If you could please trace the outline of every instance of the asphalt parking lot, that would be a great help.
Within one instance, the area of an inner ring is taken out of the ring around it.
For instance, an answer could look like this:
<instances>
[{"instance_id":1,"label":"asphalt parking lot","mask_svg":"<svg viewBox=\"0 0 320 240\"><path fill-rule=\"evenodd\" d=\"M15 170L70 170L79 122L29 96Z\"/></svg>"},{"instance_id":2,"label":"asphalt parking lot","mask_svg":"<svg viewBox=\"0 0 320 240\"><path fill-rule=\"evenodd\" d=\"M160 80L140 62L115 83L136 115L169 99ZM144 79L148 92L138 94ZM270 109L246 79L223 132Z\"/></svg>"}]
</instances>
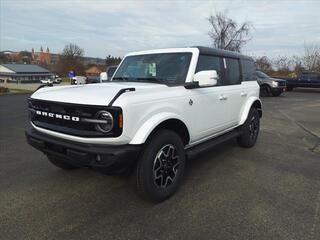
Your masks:
<instances>
[{"instance_id":1,"label":"asphalt parking lot","mask_svg":"<svg viewBox=\"0 0 320 240\"><path fill-rule=\"evenodd\" d=\"M63 171L50 164L44 155L27 145L24 135L24 129L27 122L26 101L27 95L12 95L0 96L0 239L183 239L320 239L320 91L301 90L287 93L282 96L263 99L264 109L260 135L256 146L251 149L241 149L233 140L218 146L189 161L188 174L180 191L167 201L156 205L145 202L136 196L127 176L108 176L86 169L71 171Z\"/></svg>"}]
</instances>

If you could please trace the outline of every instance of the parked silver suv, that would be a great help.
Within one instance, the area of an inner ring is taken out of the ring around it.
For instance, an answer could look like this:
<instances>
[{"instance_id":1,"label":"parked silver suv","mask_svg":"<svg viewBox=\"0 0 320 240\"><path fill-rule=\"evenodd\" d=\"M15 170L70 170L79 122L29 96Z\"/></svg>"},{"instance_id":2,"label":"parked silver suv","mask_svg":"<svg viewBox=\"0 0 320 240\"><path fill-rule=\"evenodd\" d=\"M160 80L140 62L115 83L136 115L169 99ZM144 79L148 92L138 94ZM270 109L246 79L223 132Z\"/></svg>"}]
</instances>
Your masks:
<instances>
[{"instance_id":1,"label":"parked silver suv","mask_svg":"<svg viewBox=\"0 0 320 240\"><path fill-rule=\"evenodd\" d=\"M258 83L260 86L260 95L265 97L266 96L270 96L270 95L274 96L278 96L282 94L285 91L286 87L286 81L281 79L272 78L270 77L266 74L261 71L256 71L256 75Z\"/></svg>"}]
</instances>

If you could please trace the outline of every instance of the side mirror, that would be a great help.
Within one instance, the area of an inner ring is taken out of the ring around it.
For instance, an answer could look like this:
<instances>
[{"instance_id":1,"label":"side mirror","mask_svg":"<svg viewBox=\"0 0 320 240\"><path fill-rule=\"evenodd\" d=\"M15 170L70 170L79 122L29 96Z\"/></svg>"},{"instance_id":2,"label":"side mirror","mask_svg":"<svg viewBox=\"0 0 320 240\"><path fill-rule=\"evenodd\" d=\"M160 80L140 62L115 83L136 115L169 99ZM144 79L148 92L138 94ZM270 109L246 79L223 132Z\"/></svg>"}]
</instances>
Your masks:
<instances>
[{"instance_id":1,"label":"side mirror","mask_svg":"<svg viewBox=\"0 0 320 240\"><path fill-rule=\"evenodd\" d=\"M100 82L102 83L108 81L109 81L108 78L108 76L106 72L101 72L100 75Z\"/></svg>"},{"instance_id":2,"label":"side mirror","mask_svg":"<svg viewBox=\"0 0 320 240\"><path fill-rule=\"evenodd\" d=\"M199 87L208 87L217 85L218 79L218 75L216 70L205 70L207 71L203 71L197 72L194 76L194 82L198 82Z\"/></svg>"}]
</instances>

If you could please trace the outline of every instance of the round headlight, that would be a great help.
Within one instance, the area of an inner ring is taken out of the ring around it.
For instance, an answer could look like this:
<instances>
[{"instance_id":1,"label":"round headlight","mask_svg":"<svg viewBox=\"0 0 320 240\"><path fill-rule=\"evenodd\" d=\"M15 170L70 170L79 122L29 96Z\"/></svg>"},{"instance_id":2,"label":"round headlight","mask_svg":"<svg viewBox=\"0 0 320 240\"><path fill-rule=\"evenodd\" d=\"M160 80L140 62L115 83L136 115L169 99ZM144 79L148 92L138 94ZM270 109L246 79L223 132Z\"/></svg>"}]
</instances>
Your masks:
<instances>
[{"instance_id":1,"label":"round headlight","mask_svg":"<svg viewBox=\"0 0 320 240\"><path fill-rule=\"evenodd\" d=\"M274 87L278 87L278 82L274 81L272 81L272 86Z\"/></svg>"},{"instance_id":2,"label":"round headlight","mask_svg":"<svg viewBox=\"0 0 320 240\"><path fill-rule=\"evenodd\" d=\"M111 113L107 111L99 111L96 115L96 119L104 121L105 122L98 123L95 125L96 129L97 130L101 132L106 133L110 132L112 129L114 124L113 117Z\"/></svg>"}]
</instances>

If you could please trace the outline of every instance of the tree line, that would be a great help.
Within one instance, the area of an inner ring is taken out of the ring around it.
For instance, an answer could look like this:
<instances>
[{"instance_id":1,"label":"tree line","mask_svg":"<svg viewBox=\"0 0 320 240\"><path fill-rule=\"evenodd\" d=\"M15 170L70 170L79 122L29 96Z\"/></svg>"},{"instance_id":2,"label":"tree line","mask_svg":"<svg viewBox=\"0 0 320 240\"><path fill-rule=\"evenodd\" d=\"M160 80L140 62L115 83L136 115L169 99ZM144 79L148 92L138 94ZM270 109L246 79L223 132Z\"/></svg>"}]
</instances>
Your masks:
<instances>
[{"instance_id":1,"label":"tree line","mask_svg":"<svg viewBox=\"0 0 320 240\"><path fill-rule=\"evenodd\" d=\"M303 71L313 71L320 72L320 46L319 42L314 44L305 44L303 55L283 56L279 56L275 58L270 58L267 56L260 56L254 57L256 63L257 69L261 70L272 76L287 76L296 75ZM251 32L253 28L253 24L247 21L240 23L231 18L224 12L218 12L207 17L210 27L208 34L213 47L237 52L241 52L241 50L251 39ZM63 49L56 64L46 65L42 63L47 68L52 71L57 73L62 76L66 76L68 71L72 70L76 71L78 75L84 75L86 67L83 62L84 53L84 49L73 43L69 43ZM121 58L108 55L105 59L105 63L103 66L99 66L102 70L111 65L117 65L121 62ZM30 63L30 52L24 51L20 52L22 57L21 60L26 63ZM4 54L0 54L0 63L6 63L8 60Z\"/></svg>"},{"instance_id":2,"label":"tree line","mask_svg":"<svg viewBox=\"0 0 320 240\"><path fill-rule=\"evenodd\" d=\"M272 76L286 76L295 77L300 73L304 71L316 72L320 72L320 44L305 44L303 54L299 55L285 56L280 56L273 58L268 58L267 56L257 57L255 59L257 69L259 69L264 72Z\"/></svg>"},{"instance_id":3,"label":"tree line","mask_svg":"<svg viewBox=\"0 0 320 240\"><path fill-rule=\"evenodd\" d=\"M263 71L272 76L293 76L298 74L303 71L311 71L320 72L320 46L319 42L314 44L305 44L304 48L304 52L302 55L284 56L279 56L274 58L270 58L266 56L254 57L257 69ZM222 12L217 12L216 14L210 15L207 19L210 25L210 30L208 34L211 40L213 47L237 52L241 52L241 50L251 39L250 34L253 28L253 24L247 21L239 23L227 16L227 14Z\"/></svg>"},{"instance_id":4,"label":"tree line","mask_svg":"<svg viewBox=\"0 0 320 240\"><path fill-rule=\"evenodd\" d=\"M108 54L105 59L105 63L102 65L89 64L87 65L84 64L84 53L85 53L84 49L77 45L72 43L70 43L64 46L62 51L59 55L57 62L48 63L42 62L33 62L31 52L25 51L21 51L16 54L5 54L4 52L0 53L0 64L7 63L21 63L28 64L35 63L51 71L56 73L61 76L66 76L69 71L73 70L79 75L84 75L86 69L92 66L96 66L103 71L109 66L113 65L117 65L123 60L119 57L115 57Z\"/></svg>"}]
</instances>

